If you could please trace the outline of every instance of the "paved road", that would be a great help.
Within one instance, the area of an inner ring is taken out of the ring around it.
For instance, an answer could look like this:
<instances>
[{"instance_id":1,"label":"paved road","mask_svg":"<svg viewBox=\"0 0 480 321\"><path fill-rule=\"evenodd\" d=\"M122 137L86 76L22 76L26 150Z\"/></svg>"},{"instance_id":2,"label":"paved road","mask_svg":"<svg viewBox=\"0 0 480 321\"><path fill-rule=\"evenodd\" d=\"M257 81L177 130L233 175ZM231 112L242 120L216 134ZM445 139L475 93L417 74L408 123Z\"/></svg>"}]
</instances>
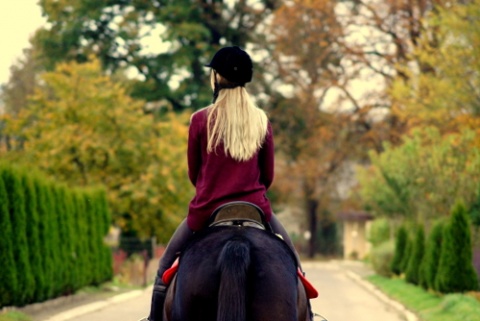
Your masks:
<instances>
[{"instance_id":1,"label":"paved road","mask_svg":"<svg viewBox=\"0 0 480 321\"><path fill-rule=\"evenodd\" d=\"M400 321L404 320L395 309L380 300L370 291L347 275L345 266L341 267L337 262L306 262L303 266L309 280L316 286L320 293L319 298L312 300L312 305L314 312L320 313L330 321ZM151 291L147 289L119 302L108 302L92 308L91 312L76 316L72 315L68 316L50 318L49 321L95 321L105 320L126 321L136 321L145 316L149 310Z\"/></svg>"},{"instance_id":2,"label":"paved road","mask_svg":"<svg viewBox=\"0 0 480 321\"><path fill-rule=\"evenodd\" d=\"M311 301L313 311L320 314L329 321L399 321L404 320L395 309L378 299L371 291L367 291L365 287L354 281L347 274L344 268L342 268L335 262L328 263L304 263L303 267L309 280L314 284L319 292L319 297Z\"/></svg>"}]
</instances>

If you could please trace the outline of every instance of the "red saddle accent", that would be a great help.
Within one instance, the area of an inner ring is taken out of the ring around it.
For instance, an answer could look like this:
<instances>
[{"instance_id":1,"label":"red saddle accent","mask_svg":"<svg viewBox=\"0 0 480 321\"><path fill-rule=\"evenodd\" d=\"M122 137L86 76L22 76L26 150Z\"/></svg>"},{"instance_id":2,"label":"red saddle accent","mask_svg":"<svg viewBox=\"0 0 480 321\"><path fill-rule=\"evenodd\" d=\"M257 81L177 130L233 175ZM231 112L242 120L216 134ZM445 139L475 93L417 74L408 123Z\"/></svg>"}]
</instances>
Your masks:
<instances>
[{"instance_id":1,"label":"red saddle accent","mask_svg":"<svg viewBox=\"0 0 480 321\"><path fill-rule=\"evenodd\" d=\"M299 278L305 289L308 300L309 299L317 298L318 296L318 292L312 284L307 280L303 274L300 269L298 269L297 274ZM165 271L162 277L162 280L165 285L169 285L174 277L178 270L179 264L179 260L177 259L170 268Z\"/></svg>"},{"instance_id":2,"label":"red saddle accent","mask_svg":"<svg viewBox=\"0 0 480 321\"><path fill-rule=\"evenodd\" d=\"M298 269L297 272L297 274L305 289L308 300L309 299L317 298L318 296L318 292L315 288L305 277L300 269Z\"/></svg>"},{"instance_id":3,"label":"red saddle accent","mask_svg":"<svg viewBox=\"0 0 480 321\"><path fill-rule=\"evenodd\" d=\"M165 285L169 285L177 272L179 264L179 260L177 259L176 259L172 266L168 269L166 270L162 276L162 280Z\"/></svg>"}]
</instances>

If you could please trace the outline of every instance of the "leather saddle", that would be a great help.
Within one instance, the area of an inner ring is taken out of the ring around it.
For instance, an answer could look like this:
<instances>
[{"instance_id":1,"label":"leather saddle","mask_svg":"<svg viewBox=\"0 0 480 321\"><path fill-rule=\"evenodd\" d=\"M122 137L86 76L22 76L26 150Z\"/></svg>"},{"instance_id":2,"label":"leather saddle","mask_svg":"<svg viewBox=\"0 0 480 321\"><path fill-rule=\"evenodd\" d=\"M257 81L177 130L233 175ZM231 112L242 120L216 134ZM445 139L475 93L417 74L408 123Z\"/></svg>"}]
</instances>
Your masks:
<instances>
[{"instance_id":1,"label":"leather saddle","mask_svg":"<svg viewBox=\"0 0 480 321\"><path fill-rule=\"evenodd\" d=\"M234 202L230 202L222 205L213 211L209 221L209 227L220 226L226 226L251 227L269 231L270 232L274 232L266 220L265 215L261 208L252 203L240 201L236 201Z\"/></svg>"}]
</instances>

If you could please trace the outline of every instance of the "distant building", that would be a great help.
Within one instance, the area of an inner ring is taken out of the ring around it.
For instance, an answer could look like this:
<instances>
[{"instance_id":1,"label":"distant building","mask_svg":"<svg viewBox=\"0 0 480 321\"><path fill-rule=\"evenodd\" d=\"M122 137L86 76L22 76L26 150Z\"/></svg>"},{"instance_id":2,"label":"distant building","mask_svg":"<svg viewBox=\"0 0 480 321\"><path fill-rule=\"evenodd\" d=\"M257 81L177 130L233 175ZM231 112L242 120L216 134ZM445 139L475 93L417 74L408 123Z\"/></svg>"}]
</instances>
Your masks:
<instances>
[{"instance_id":1,"label":"distant building","mask_svg":"<svg viewBox=\"0 0 480 321\"><path fill-rule=\"evenodd\" d=\"M367 238L370 222L374 217L366 212L360 211L346 211L344 212L337 213L337 219L343 223L343 255L344 259L364 259L370 250L370 244Z\"/></svg>"}]
</instances>

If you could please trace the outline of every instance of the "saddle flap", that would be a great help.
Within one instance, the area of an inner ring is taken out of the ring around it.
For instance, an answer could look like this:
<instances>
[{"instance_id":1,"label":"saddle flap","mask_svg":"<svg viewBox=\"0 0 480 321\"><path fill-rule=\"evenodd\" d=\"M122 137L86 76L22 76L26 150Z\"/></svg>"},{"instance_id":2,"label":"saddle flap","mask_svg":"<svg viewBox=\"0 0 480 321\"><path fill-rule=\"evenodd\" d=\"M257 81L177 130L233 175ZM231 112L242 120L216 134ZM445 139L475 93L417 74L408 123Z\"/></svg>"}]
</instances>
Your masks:
<instances>
[{"instance_id":1,"label":"saddle flap","mask_svg":"<svg viewBox=\"0 0 480 321\"><path fill-rule=\"evenodd\" d=\"M179 262L178 258L177 258L171 267L164 272L162 276L162 282L166 285L168 286L171 282L174 276L175 276L179 266Z\"/></svg>"}]
</instances>

